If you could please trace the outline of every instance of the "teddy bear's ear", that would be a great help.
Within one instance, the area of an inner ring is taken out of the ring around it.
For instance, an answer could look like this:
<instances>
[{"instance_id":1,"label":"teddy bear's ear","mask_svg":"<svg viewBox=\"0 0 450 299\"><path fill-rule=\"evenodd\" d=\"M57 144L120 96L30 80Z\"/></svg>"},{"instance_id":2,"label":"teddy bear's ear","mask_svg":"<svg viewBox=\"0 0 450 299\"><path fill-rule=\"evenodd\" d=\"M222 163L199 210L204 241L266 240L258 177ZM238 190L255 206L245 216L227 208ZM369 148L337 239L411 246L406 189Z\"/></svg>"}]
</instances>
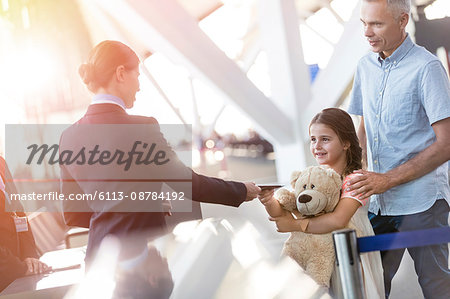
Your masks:
<instances>
[{"instance_id":1,"label":"teddy bear's ear","mask_svg":"<svg viewBox=\"0 0 450 299\"><path fill-rule=\"evenodd\" d=\"M301 171L295 171L291 174L290 181L292 188L295 188L295 184L297 180L300 176L301 175Z\"/></svg>"}]
</instances>

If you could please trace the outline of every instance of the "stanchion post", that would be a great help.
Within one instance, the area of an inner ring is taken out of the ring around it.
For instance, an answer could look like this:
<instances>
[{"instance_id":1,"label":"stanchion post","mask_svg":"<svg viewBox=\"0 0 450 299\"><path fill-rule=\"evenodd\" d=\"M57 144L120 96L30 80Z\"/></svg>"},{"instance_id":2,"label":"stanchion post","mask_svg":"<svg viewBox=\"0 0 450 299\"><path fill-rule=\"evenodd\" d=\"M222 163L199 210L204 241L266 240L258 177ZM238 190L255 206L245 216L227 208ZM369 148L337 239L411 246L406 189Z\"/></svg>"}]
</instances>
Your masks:
<instances>
[{"instance_id":1,"label":"stanchion post","mask_svg":"<svg viewBox=\"0 0 450 299\"><path fill-rule=\"evenodd\" d=\"M365 295L362 277L360 258L357 246L357 240L355 231L350 229L345 229L341 230L335 231L332 234L336 257L336 272L334 276L336 280L333 284L337 284L334 289L334 298L345 299L365 299Z\"/></svg>"}]
</instances>

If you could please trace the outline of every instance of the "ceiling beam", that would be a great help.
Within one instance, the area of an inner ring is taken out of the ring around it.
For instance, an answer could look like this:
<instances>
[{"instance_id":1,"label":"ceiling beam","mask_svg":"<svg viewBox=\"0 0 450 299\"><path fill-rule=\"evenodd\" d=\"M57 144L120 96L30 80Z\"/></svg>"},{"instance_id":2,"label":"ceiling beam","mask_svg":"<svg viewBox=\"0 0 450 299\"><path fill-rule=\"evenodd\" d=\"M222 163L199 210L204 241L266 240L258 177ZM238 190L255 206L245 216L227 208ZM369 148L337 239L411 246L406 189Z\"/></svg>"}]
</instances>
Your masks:
<instances>
[{"instance_id":1,"label":"ceiling beam","mask_svg":"<svg viewBox=\"0 0 450 299\"><path fill-rule=\"evenodd\" d=\"M287 182L292 171L302 169L306 166L306 154L303 141L305 137L300 127L301 123L302 112L311 100L311 84L309 70L304 60L299 27L299 23L294 0L259 0L260 20L260 31L262 44L267 56L271 85L271 97L289 118L292 124L294 135L288 144L280 144L275 142L277 176L280 181ZM273 122L271 118L267 121Z\"/></svg>"},{"instance_id":2,"label":"ceiling beam","mask_svg":"<svg viewBox=\"0 0 450 299\"><path fill-rule=\"evenodd\" d=\"M190 15L174 0L150 0L146 1L132 0L127 1L119 0L110 1L102 0L94 0L122 25L134 39L138 39L153 52L161 52L174 62L182 64L196 76L208 81L226 96L262 130L282 144L290 141L294 135L291 124L285 114L251 82L243 71L214 44L211 40L199 27L197 21ZM272 119L276 119L276 122L267 122Z\"/></svg>"},{"instance_id":3,"label":"ceiling beam","mask_svg":"<svg viewBox=\"0 0 450 299\"><path fill-rule=\"evenodd\" d=\"M351 17L344 27L344 31L339 41L336 45L327 67L319 72L312 86L312 100L302 114L303 123L301 127L307 132L310 120L319 112L323 109L329 107L335 107L353 79L354 73L356 69L359 58L366 54L369 49L369 45L364 37L360 20L360 3L358 2L353 12Z\"/></svg>"}]
</instances>

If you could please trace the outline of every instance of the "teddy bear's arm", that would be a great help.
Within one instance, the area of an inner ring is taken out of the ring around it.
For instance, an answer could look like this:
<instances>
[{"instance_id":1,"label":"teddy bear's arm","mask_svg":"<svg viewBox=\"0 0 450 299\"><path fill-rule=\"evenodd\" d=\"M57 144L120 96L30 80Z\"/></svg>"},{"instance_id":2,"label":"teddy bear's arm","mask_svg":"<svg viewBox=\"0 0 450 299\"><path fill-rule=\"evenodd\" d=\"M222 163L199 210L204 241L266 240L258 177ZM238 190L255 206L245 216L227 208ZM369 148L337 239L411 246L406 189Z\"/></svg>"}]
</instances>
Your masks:
<instances>
[{"instance_id":1,"label":"teddy bear's arm","mask_svg":"<svg viewBox=\"0 0 450 299\"><path fill-rule=\"evenodd\" d=\"M281 189L277 192L276 197L278 198L279 204L282 206L280 207L286 210L291 212L297 210L296 200L294 192L292 192L286 189Z\"/></svg>"}]
</instances>

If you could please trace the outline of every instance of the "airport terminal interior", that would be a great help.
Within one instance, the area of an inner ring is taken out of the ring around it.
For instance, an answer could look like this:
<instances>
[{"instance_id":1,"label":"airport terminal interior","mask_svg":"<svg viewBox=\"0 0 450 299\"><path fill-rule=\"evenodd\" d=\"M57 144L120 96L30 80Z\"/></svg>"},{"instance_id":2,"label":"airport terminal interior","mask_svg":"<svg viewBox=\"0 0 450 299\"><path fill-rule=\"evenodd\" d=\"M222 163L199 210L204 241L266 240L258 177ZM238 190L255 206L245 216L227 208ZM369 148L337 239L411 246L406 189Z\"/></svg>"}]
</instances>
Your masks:
<instances>
[{"instance_id":1,"label":"airport terminal interior","mask_svg":"<svg viewBox=\"0 0 450 299\"><path fill-rule=\"evenodd\" d=\"M199 174L232 181L277 184L291 190L290 173L317 164L310 152L309 124L314 115L328 107L348 108L358 60L370 51L360 19L361 1L354 0L0 0L0 153L5 159L18 192L40 192L57 196L60 191L60 172L58 163L45 163L34 166L19 163L19 145L31 141L60 140L48 132L61 132L84 116L93 96L80 79L77 68L86 60L91 49L103 40L116 40L130 46L140 59L140 88L133 106L126 113L157 118L162 130L178 127L188 138L170 144L180 156L188 156L184 164ZM323 286L319 286L297 263L281 254L284 243L291 234L278 232L259 199L255 198L236 207L207 203L192 202L190 211L166 213L168 232L148 239L148 253L131 259L135 265L146 259L153 259L154 272L162 276L156 281L152 275L146 283L152 286L150 293L127 295L121 288L139 289L142 282L128 278L129 265L122 261L121 252L143 237L132 235L125 243L112 236L105 237L90 267L86 269L84 260L90 228L65 225L61 205L46 206L40 201L26 201L25 210L41 261L54 268L51 272L18 277L0 291L1 298L203 298L207 299L254 298L332 298ZM450 0L412 0L410 19L406 29L412 40L437 56L449 75L450 59ZM407 251L392 282L391 299L424 298L411 258ZM361 118L351 115L356 129ZM173 192L166 184L161 191Z\"/></svg>"}]
</instances>

